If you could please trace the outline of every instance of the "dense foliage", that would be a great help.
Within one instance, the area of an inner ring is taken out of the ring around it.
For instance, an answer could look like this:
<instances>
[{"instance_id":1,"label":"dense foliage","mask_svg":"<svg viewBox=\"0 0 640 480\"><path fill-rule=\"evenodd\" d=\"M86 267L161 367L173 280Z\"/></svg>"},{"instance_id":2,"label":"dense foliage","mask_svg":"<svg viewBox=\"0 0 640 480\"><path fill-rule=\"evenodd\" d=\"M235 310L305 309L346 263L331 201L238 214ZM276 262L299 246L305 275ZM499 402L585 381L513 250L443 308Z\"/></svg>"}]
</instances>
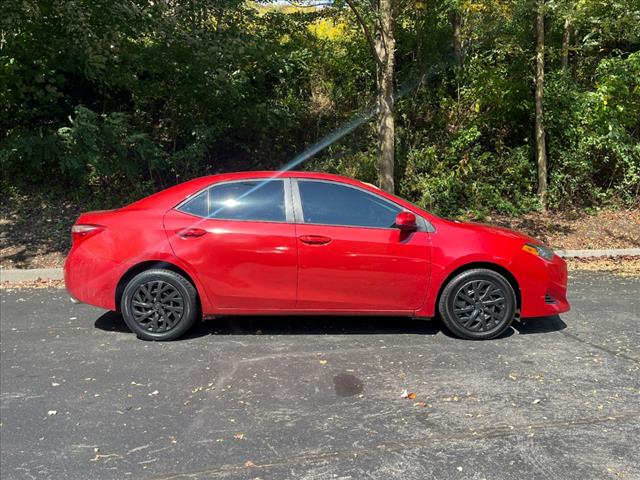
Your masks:
<instances>
[{"instance_id":1,"label":"dense foliage","mask_svg":"<svg viewBox=\"0 0 640 480\"><path fill-rule=\"evenodd\" d=\"M97 198L106 206L205 173L234 170L277 168L372 105L375 86L374 64L352 11L337 4L330 8L287 7L230 0L128 0L117 2L102 0L4 0L0 37L0 155L3 189L27 189L34 186ZM532 0L488 1L436 0L404 3L397 19L396 185L399 193L433 211L450 215L496 211L515 213L536 208L536 173L533 142L534 101L535 7ZM640 1L626 0L568 2L557 0L547 2L545 113L549 167L549 193L552 208L638 202L640 194ZM372 124L366 123L303 164L301 168L329 170L376 182L376 152ZM456 52L452 23L455 13L460 28Z\"/></svg>"}]
</instances>

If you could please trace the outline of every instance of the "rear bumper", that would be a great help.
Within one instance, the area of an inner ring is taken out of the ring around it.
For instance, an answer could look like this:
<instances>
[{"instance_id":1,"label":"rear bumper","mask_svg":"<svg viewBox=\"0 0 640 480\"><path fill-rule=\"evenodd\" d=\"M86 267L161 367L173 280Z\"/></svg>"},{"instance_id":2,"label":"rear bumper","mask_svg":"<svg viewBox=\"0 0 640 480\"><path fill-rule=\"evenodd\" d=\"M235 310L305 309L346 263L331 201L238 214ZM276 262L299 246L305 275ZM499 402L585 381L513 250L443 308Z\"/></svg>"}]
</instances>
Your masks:
<instances>
[{"instance_id":1,"label":"rear bumper","mask_svg":"<svg viewBox=\"0 0 640 480\"><path fill-rule=\"evenodd\" d=\"M116 310L115 299L116 287L119 280L126 270L126 265L92 255L81 246L77 248L73 247L66 260L64 270L64 279L66 288L73 303L84 303L100 307L109 310Z\"/></svg>"}]
</instances>

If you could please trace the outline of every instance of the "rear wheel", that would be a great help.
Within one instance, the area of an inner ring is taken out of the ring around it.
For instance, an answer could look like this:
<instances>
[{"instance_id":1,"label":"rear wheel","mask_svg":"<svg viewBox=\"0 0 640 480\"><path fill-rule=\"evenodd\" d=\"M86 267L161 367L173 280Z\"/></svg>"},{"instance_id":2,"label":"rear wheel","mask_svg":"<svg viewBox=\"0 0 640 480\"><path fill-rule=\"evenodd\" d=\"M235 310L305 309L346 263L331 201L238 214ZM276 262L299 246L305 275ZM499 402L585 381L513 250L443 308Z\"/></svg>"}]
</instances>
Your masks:
<instances>
[{"instance_id":1,"label":"rear wheel","mask_svg":"<svg viewBox=\"0 0 640 480\"><path fill-rule=\"evenodd\" d=\"M446 286L442 293L439 303L439 311L443 321L450 331L460 337L468 339L490 339L499 336L512 324L517 308L517 303L514 291L510 283L501 275L493 270L485 269L473 269L462 272L454 277Z\"/></svg>"},{"instance_id":2,"label":"rear wheel","mask_svg":"<svg viewBox=\"0 0 640 480\"><path fill-rule=\"evenodd\" d=\"M142 272L131 279L123 292L121 303L121 309L125 321L130 329L141 338L149 340L171 340L179 337L185 333L194 323L198 314L197 292L193 285L181 275L173 271L162 269L153 269Z\"/></svg>"}]
</instances>

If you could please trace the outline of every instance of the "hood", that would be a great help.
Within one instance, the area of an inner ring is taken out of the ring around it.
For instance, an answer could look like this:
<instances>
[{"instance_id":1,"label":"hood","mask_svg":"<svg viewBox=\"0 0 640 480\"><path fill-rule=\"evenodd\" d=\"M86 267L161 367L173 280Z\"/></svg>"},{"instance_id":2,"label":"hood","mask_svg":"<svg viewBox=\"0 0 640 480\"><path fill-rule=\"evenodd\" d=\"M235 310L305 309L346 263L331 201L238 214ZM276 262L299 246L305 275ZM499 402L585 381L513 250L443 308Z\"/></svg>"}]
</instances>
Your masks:
<instances>
[{"instance_id":1,"label":"hood","mask_svg":"<svg viewBox=\"0 0 640 480\"><path fill-rule=\"evenodd\" d=\"M503 227L480 223L470 222L450 221L450 223L463 227L468 227L477 231L479 229L487 233L517 240L521 240L525 242L529 242L537 244L543 244L543 242L525 234Z\"/></svg>"}]
</instances>

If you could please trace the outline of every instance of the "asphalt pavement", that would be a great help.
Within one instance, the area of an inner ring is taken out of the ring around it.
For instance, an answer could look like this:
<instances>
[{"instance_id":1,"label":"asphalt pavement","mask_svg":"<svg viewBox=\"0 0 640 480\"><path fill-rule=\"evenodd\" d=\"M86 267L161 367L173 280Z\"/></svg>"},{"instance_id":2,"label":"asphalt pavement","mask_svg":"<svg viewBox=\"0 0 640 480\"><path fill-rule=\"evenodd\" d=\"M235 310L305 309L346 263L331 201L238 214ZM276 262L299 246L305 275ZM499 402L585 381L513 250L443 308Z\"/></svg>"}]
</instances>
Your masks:
<instances>
[{"instance_id":1,"label":"asphalt pavement","mask_svg":"<svg viewBox=\"0 0 640 480\"><path fill-rule=\"evenodd\" d=\"M70 304L64 290L21 290L2 293L0 331L0 475L2 479L308 479L595 479L640 479L640 278L583 272L570 275L571 312L561 316L530 320L493 341L475 342L455 339L443 331L440 323L395 318L297 317L223 318L202 323L185 339L168 343L145 342L128 333L120 316L87 306Z\"/></svg>"}]
</instances>

